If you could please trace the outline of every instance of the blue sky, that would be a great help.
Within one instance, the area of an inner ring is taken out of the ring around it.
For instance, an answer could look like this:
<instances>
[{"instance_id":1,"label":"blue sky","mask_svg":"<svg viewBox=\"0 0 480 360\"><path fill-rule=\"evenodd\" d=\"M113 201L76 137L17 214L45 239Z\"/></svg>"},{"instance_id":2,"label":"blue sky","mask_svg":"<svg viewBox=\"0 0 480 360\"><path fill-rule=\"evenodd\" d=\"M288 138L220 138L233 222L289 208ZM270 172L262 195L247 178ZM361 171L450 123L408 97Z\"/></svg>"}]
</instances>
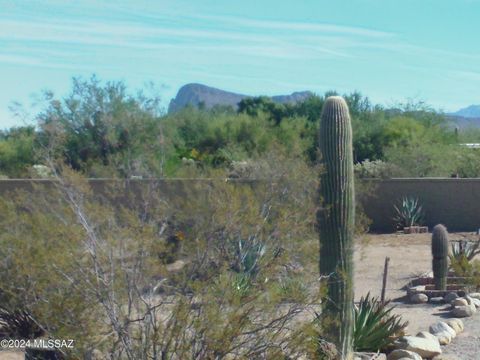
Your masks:
<instances>
[{"instance_id":1,"label":"blue sky","mask_svg":"<svg viewBox=\"0 0 480 360\"><path fill-rule=\"evenodd\" d=\"M273 95L302 90L311 90L318 93L333 89L343 92L359 90L376 102L389 105L411 98L425 101L438 108L449 111L480 102L480 20L480 0L295 0L244 0L240 1L222 0L93 1L87 0L0 0L0 128L23 124L9 113L8 108L13 100L29 105L41 90L50 89L60 96L69 92L72 76L88 77L94 73L102 80L124 80L131 89L141 88L149 80L156 84L166 106L181 85L191 82L198 82L236 92L255 95Z\"/></svg>"}]
</instances>

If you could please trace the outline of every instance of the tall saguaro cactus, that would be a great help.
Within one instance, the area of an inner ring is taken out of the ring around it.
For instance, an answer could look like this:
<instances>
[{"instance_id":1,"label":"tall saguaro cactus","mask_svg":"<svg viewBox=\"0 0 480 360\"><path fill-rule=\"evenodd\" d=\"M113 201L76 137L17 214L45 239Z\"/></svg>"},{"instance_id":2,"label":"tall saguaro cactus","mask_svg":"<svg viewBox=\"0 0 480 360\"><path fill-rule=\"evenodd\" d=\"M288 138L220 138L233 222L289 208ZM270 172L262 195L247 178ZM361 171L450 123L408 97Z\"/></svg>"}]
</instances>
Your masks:
<instances>
[{"instance_id":1,"label":"tall saguaro cactus","mask_svg":"<svg viewBox=\"0 0 480 360\"><path fill-rule=\"evenodd\" d=\"M432 239L431 246L433 259L432 262L432 268L434 276L435 288L437 290L446 290L447 283L448 263L448 233L446 228L443 225L439 224L433 228L432 235Z\"/></svg>"},{"instance_id":2,"label":"tall saguaro cactus","mask_svg":"<svg viewBox=\"0 0 480 360\"><path fill-rule=\"evenodd\" d=\"M324 325L324 331L331 335L341 359L351 359L353 355L353 302L354 298L353 287L353 245L355 214L353 160L352 141L352 132L348 106L342 97L335 96L327 98L321 115L319 144L323 165L320 186L320 192L323 202L323 206L318 212L317 216L320 240L320 272L322 279L326 279L328 286L328 292L322 308L322 317L328 320L328 327Z\"/></svg>"}]
</instances>

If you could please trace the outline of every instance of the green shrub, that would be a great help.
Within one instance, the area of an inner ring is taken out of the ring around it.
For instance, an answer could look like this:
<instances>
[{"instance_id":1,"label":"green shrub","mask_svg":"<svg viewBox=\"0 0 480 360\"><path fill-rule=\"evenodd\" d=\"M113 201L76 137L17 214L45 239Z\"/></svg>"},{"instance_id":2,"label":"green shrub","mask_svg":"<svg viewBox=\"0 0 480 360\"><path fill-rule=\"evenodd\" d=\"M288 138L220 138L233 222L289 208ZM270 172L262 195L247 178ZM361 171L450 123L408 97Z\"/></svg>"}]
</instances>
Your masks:
<instances>
[{"instance_id":1,"label":"green shrub","mask_svg":"<svg viewBox=\"0 0 480 360\"><path fill-rule=\"evenodd\" d=\"M76 346L68 356L81 358L94 347L111 357L121 359L147 359L161 352L168 358L210 359L229 356L237 358L280 358L285 355L297 358L302 351L301 325L297 325L297 316L306 309L304 303L283 303L278 293L278 275L280 263L292 256L303 259L316 252L305 246L309 241L314 244L312 187L315 177L303 164L274 161L260 164L263 170L270 171L275 182L241 183L214 181L175 183L175 189L160 189L154 180L136 191L126 192L128 182L114 182L100 194L93 192L85 178L68 168L58 165L57 185L50 188L44 182L31 193L25 192L0 198L0 288L1 304L13 313L26 310L45 331L45 336L53 338L75 338ZM158 258L158 254L173 255L183 266L176 268ZM285 179L286 169L296 169L291 175L301 177L302 182ZM171 200L175 208L168 206Z\"/></svg>"},{"instance_id":2,"label":"green shrub","mask_svg":"<svg viewBox=\"0 0 480 360\"><path fill-rule=\"evenodd\" d=\"M355 175L360 178L373 179L379 179L388 178L394 176L396 172L399 173L396 167L392 165L381 160L377 160L371 161L367 159L362 162L355 164L354 167Z\"/></svg>"},{"instance_id":3,"label":"green shrub","mask_svg":"<svg viewBox=\"0 0 480 360\"><path fill-rule=\"evenodd\" d=\"M284 301L294 301L302 303L308 298L308 289L304 283L302 282L302 278L293 276L286 276L278 279L278 296Z\"/></svg>"}]
</instances>

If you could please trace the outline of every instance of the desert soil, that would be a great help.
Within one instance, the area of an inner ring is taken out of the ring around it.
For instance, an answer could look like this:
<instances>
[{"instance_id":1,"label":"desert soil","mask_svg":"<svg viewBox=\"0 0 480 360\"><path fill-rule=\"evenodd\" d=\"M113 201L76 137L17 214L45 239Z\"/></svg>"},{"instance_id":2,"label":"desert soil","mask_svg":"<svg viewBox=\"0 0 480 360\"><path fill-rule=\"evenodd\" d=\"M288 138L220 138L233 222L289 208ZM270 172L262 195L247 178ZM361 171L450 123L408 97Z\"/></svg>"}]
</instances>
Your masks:
<instances>
[{"instance_id":1,"label":"desert soil","mask_svg":"<svg viewBox=\"0 0 480 360\"><path fill-rule=\"evenodd\" d=\"M380 296L381 292L385 257L390 257L386 296L397 307L393 311L409 322L407 333L414 336L420 331L427 330L431 324L443 319L447 314L445 305L435 306L428 304L415 305L406 303L403 298L406 293L402 288L413 278L431 271L431 234L384 234L380 235L368 235L358 241L355 250L355 293L357 301L369 292L374 296ZM465 332L459 335L450 345L442 347L445 354L455 354L460 360L480 360L480 313L475 316L464 320L465 326ZM451 239L460 239L464 234L451 234Z\"/></svg>"}]
</instances>

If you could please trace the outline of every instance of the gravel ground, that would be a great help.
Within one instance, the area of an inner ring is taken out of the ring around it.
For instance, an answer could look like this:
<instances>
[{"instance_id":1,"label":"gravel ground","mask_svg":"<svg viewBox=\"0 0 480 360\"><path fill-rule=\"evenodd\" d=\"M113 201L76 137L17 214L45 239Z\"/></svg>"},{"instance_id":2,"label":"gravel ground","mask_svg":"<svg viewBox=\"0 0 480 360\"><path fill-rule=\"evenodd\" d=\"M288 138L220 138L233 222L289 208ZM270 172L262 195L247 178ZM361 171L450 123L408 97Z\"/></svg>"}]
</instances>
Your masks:
<instances>
[{"instance_id":1,"label":"gravel ground","mask_svg":"<svg viewBox=\"0 0 480 360\"><path fill-rule=\"evenodd\" d=\"M476 360L480 359L480 314L478 313L473 316L474 317L462 319L465 326L465 331L457 336L449 345L442 347L444 353L450 355L456 355L458 359L465 360Z\"/></svg>"}]
</instances>

